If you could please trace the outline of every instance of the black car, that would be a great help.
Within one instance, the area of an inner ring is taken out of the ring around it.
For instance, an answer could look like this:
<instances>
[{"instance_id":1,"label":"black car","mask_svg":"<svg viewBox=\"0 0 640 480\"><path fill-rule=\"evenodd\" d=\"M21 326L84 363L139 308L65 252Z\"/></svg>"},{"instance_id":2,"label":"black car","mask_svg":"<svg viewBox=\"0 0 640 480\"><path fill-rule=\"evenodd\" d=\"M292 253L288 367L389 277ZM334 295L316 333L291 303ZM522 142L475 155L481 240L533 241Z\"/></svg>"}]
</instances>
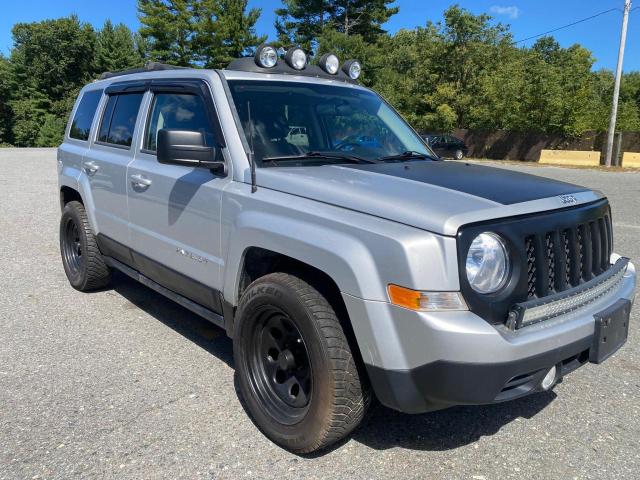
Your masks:
<instances>
[{"instance_id":1,"label":"black car","mask_svg":"<svg viewBox=\"0 0 640 480\"><path fill-rule=\"evenodd\" d=\"M458 138L447 134L439 135L441 134L425 134L421 136L426 140L428 144L437 155L441 157L453 158L459 160L460 160L466 156L468 152L468 148L464 142Z\"/></svg>"}]
</instances>

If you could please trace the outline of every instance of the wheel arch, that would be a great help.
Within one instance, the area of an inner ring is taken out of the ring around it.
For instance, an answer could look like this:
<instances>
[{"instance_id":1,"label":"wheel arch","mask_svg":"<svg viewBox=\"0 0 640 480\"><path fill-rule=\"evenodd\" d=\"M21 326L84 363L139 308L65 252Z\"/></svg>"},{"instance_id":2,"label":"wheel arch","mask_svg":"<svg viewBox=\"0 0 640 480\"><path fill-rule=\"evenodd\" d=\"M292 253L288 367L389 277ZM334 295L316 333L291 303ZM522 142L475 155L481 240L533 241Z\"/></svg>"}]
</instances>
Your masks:
<instances>
[{"instance_id":1,"label":"wheel arch","mask_svg":"<svg viewBox=\"0 0 640 480\"><path fill-rule=\"evenodd\" d=\"M344 332L357 364L360 376L369 383L369 378L354 330L352 322L340 288L332 276L315 266L290 256L276 251L254 246L249 246L244 250L240 267L237 288L237 298L239 299L248 286L254 281L272 273L281 272L293 275L305 281L325 297L334 310ZM228 334L232 334L234 326L232 322L225 326Z\"/></svg>"}]
</instances>

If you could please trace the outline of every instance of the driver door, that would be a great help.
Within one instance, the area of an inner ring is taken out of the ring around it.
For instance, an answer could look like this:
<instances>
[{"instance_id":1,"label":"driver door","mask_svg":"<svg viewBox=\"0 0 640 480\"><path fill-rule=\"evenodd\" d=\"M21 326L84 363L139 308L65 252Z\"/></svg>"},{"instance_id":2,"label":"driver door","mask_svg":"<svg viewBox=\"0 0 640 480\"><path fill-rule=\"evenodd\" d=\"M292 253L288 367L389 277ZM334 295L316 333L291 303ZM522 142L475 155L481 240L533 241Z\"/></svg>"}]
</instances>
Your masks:
<instances>
[{"instance_id":1,"label":"driver door","mask_svg":"<svg viewBox=\"0 0 640 480\"><path fill-rule=\"evenodd\" d=\"M160 164L156 157L157 132L162 129L202 131L207 145L222 147L222 139L217 137L214 122L217 122L212 98L207 85L202 81L188 80L153 84L146 100L146 120L135 159L128 167L128 185L129 213L135 261L142 273L163 286L217 313L221 313L220 294L222 287L221 267L222 263L220 223L223 190L230 180L229 176L216 174L207 169L175 165Z\"/></svg>"}]
</instances>

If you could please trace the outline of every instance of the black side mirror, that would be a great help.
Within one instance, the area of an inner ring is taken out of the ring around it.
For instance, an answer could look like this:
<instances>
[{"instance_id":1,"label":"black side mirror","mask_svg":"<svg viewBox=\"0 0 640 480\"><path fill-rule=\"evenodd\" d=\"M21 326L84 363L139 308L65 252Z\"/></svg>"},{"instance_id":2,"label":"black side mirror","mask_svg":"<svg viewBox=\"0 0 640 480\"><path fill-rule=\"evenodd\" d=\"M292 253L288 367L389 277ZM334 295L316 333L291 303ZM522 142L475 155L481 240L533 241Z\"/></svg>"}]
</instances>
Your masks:
<instances>
[{"instance_id":1,"label":"black side mirror","mask_svg":"<svg viewBox=\"0 0 640 480\"><path fill-rule=\"evenodd\" d=\"M163 129L158 131L157 140L157 159L159 163L204 168L210 169L216 173L226 174L226 163L221 161L214 161L216 151L215 147L205 145L204 135L198 131Z\"/></svg>"}]
</instances>

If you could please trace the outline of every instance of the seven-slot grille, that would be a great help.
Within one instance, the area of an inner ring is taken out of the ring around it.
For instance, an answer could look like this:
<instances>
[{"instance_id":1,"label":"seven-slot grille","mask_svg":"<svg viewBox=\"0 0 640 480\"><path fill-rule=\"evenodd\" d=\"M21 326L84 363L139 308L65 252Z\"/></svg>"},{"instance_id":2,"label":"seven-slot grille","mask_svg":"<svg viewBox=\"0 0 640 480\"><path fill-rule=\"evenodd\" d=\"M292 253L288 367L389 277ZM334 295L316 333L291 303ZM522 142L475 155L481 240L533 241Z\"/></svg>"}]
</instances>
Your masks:
<instances>
[{"instance_id":1,"label":"seven-slot grille","mask_svg":"<svg viewBox=\"0 0 640 480\"><path fill-rule=\"evenodd\" d=\"M610 256L612 252L612 228L610 214L605 215L573 227L550 231L539 234L527 236L525 240L525 250L527 257L527 290L528 298L539 298L577 286L582 283L588 281L607 270L610 266Z\"/></svg>"}]
</instances>

